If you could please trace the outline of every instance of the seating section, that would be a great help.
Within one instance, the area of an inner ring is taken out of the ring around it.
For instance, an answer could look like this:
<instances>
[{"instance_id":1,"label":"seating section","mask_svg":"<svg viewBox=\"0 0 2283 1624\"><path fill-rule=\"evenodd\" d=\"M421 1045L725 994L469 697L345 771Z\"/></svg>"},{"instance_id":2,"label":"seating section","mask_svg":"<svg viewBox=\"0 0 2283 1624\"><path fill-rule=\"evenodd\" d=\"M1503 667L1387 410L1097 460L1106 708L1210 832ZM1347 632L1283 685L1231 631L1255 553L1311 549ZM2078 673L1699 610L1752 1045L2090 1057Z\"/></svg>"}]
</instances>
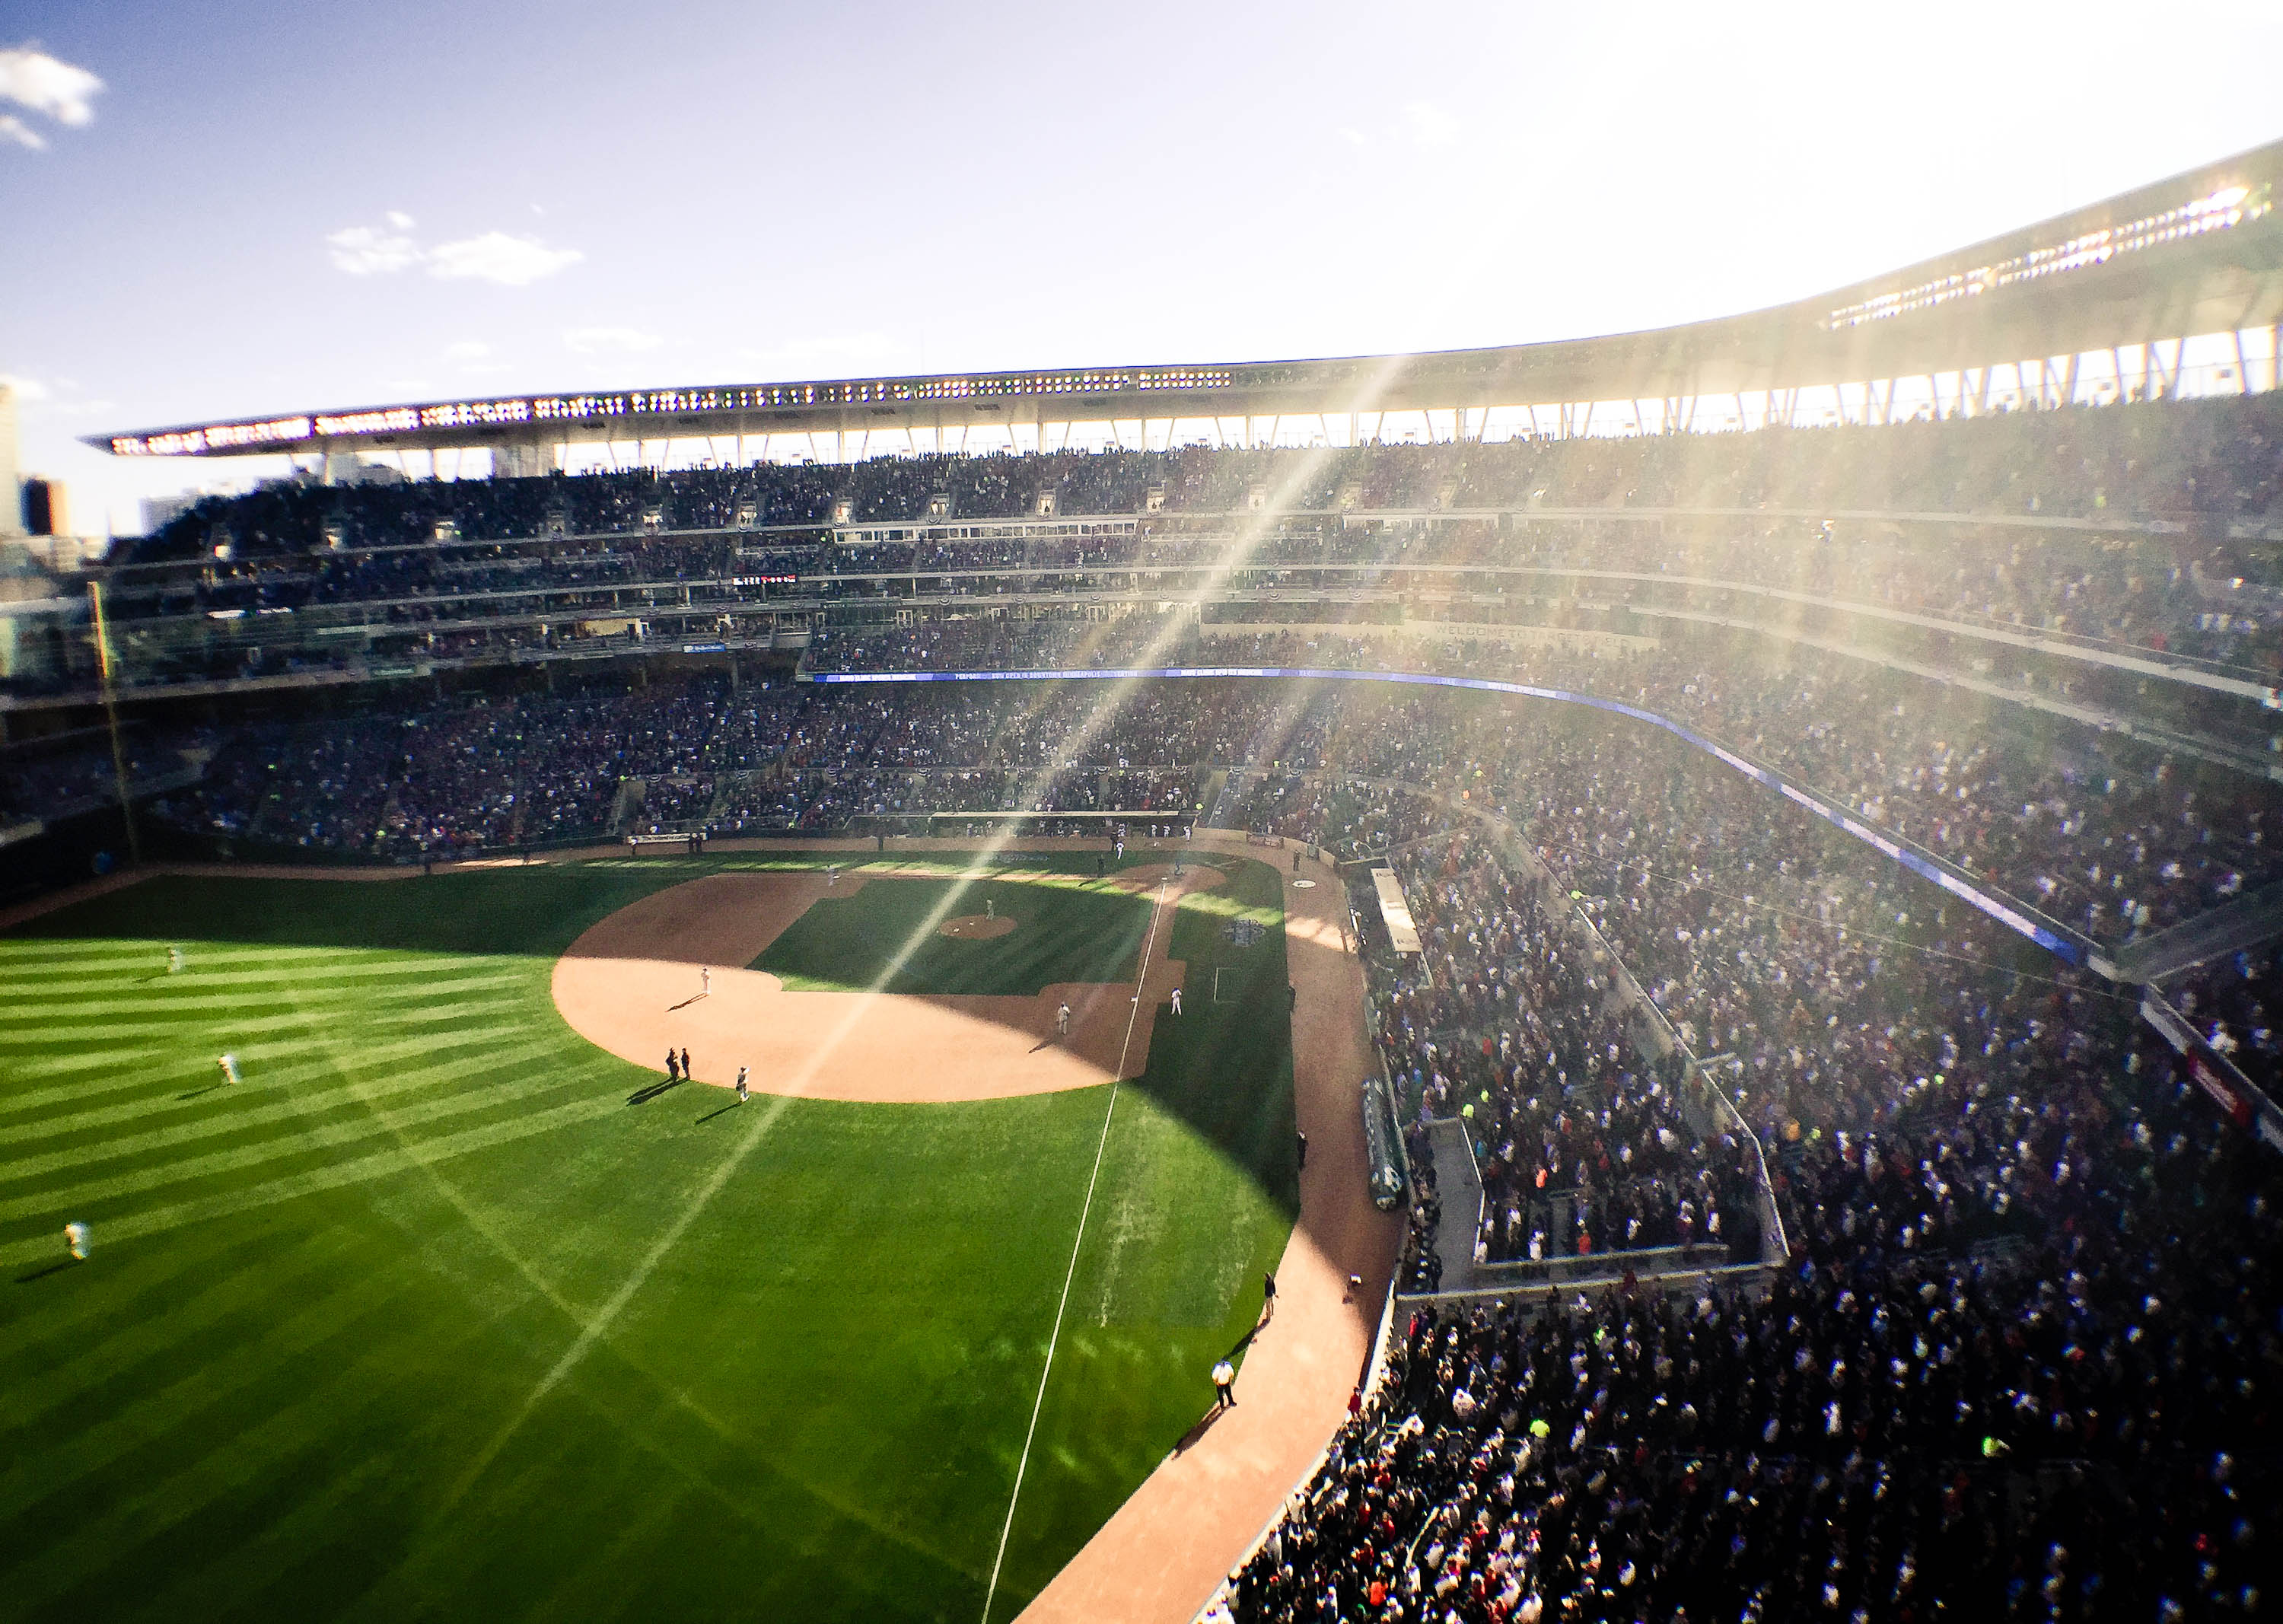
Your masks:
<instances>
[{"instance_id":1,"label":"seating section","mask_svg":"<svg viewBox=\"0 0 2283 1624\"><path fill-rule=\"evenodd\" d=\"M2190 1034L2184 1059L2124 988L2038 946L1801 803L1809 797L2100 954L2255 905L2283 875L2272 686L2283 673L2283 576L2266 534L2283 491L2283 407L2270 396L1849 429L1500 444L944 457L448 484L287 485L204 502L136 547L112 584L136 680L371 670L384 644L423 657L339 710L300 703L135 715L122 751L157 831L183 851L388 863L677 833L777 834L1212 825L1317 843L1350 865L1375 1050L1397 1098L1411 1182L1384 1371L1215 1605L1239 1620L2192 1619L2252 1617L2274 1589L2283 1321L2283 1165L2197 1081L2196 1063L2283 1082L2275 944L2221 948L2152 989ZM91 730L6 746L0 821L70 818L117 796L109 738ZM806 675L1238 667L1251 675L1098 681L797 683ZM644 652L646 616L720 634L677 658L532 663L527 655ZM1421 936L1403 953L1375 926L1369 866L1392 870ZM1494 678L1601 703L1277 671ZM261 629L305 622L349 629L336 654ZM809 593L782 655L771 592ZM1023 529L1051 509L1119 522Z\"/></svg>"}]
</instances>

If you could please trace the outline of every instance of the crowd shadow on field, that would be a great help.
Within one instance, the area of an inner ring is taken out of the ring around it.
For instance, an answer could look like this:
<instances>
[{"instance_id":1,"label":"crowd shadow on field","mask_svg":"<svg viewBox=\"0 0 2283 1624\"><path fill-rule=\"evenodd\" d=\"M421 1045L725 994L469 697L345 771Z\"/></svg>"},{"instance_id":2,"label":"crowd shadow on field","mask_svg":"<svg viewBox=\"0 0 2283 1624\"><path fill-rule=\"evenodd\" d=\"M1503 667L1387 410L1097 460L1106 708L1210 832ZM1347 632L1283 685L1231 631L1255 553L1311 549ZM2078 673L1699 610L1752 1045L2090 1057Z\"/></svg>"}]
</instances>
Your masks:
<instances>
[{"instance_id":1,"label":"crowd shadow on field","mask_svg":"<svg viewBox=\"0 0 2283 1624\"><path fill-rule=\"evenodd\" d=\"M636 1090L628 1096L626 1103L630 1107L650 1103L682 1085L685 1079L679 1075L674 1075L658 1082Z\"/></svg>"}]
</instances>

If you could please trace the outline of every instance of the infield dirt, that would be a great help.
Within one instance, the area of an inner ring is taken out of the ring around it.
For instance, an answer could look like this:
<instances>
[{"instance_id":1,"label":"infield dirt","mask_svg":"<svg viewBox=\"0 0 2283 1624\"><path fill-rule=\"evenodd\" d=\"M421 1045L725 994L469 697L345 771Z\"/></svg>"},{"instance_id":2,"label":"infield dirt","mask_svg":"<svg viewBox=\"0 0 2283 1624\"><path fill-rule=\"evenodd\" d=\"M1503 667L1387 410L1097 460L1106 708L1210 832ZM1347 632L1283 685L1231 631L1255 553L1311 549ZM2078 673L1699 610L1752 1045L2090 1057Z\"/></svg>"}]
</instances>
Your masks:
<instances>
[{"instance_id":1,"label":"infield dirt","mask_svg":"<svg viewBox=\"0 0 2283 1624\"><path fill-rule=\"evenodd\" d=\"M1092 1086L1146 1069L1153 1027L1173 988L1185 985L1186 964L1153 954L1137 995L1132 983L1056 982L1030 995L924 995L786 990L777 975L744 968L821 899L850 897L869 884L898 884L898 874L717 873L669 887L623 908L584 932L557 963L550 985L555 1005L573 1029L602 1049L664 1074L666 1050L689 1051L691 1080L729 1087L743 1066L755 1091L866 1103L929 1103L1008 1097ZM1221 885L1225 876L1210 866L1188 866L1176 881L1166 864L1122 871L1108 888L1157 895L1156 941L1165 942L1166 913L1185 894ZM1056 1012L1066 1002L1072 1011L1068 1036L1056 1036Z\"/></svg>"}]
</instances>

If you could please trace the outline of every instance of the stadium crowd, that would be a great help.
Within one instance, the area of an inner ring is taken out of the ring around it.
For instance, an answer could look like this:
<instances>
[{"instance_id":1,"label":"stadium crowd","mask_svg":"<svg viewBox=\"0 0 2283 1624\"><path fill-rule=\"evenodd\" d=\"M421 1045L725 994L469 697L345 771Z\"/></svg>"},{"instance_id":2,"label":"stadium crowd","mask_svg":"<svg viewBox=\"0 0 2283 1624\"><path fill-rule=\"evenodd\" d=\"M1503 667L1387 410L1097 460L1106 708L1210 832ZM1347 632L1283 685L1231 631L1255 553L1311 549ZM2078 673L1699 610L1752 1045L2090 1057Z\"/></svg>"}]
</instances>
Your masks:
<instances>
[{"instance_id":1,"label":"stadium crowd","mask_svg":"<svg viewBox=\"0 0 2283 1624\"><path fill-rule=\"evenodd\" d=\"M153 634L133 681L230 675L258 652L267 671L339 663L290 613L354 609L350 622L382 637L417 628L478 638L495 656L532 643L533 627L613 610L751 612L767 583L805 582L811 594L995 596L1048 584L1068 592L1130 585L1152 570L1206 565L1255 583L1453 592L1492 616L1570 616L1581 590L1620 600L1693 582L1789 590L2215 663L2270 683L2283 668L2283 580L2270 546L2231 540L2226 520L2266 516L2281 488L2272 397L2021 413L1879 427L1337 449L877 457L864 461L335 487L291 481L201 502L129 550L109 582L115 615ZM1864 513L2165 519L2185 533L1905 525ZM1699 509L1686 524L1622 517L1629 507ZM194 649L158 633L217 616ZM1354 566L1347 575L1290 574L1297 565ZM1504 508L1500 522L1468 518L1465 508ZM1047 526L1017 533L987 519Z\"/></svg>"},{"instance_id":2,"label":"stadium crowd","mask_svg":"<svg viewBox=\"0 0 2283 1624\"><path fill-rule=\"evenodd\" d=\"M682 783L666 820L713 822L721 830L833 827L850 817L974 809L1115 809L1099 797L1132 793L1135 808L1173 809L1220 768L1233 774L1220 821L1338 841L1400 843L1399 804L1362 830L1369 788L1338 792L1314 775L1424 784L1525 816L1547 815L1534 766L1550 749L1575 753L1570 782L1624 781L1617 732L1587 743L1568 707L1326 683L1194 680L1149 685L939 684L741 686L714 677L626 688L599 682L558 695L484 694L311 722L150 738L152 761L214 756L205 784L170 800L168 815L194 827L346 851L509 845L609 832L624 780L711 780L711 797ZM2283 849L2268 839L2274 785L2170 756L2152 744L2075 729L2037 731L2003 707L1864 662L1805 650L1774 669L1754 650L1692 640L1622 657L1545 644L1516 650L1508 668L1520 680L1641 707L1746 755L2097 943L2127 941L2179 923L2283 876ZM1023 652L1065 662L1118 658L1166 629L1155 616L1118 621L980 621L906 635L968 636L1004 650L1009 629L1042 629ZM1383 644L1329 636L1293 644L1266 635L1180 643L1169 657L1216 664L1384 668ZM0 803L31 813L106 778L107 749L93 741L0 787ZM1483 668L1480 645L1419 640L1401 663L1426 672ZM1186 782L1075 785L1052 767L1183 769ZM1642 832L1595 829L1571 837L1602 857L1647 849ZM1724 768L1703 792L1757 798L1765 792Z\"/></svg>"},{"instance_id":3,"label":"stadium crowd","mask_svg":"<svg viewBox=\"0 0 2283 1624\"><path fill-rule=\"evenodd\" d=\"M1532 505L1562 508L1642 506L1840 511L1890 509L1902 494L1922 508L1963 512L2264 514L2283 492L2283 412L2271 394L2246 398L2014 412L1887 426L1767 429L1753 433L1254 449L1187 446L1166 452L1071 451L1042 455L879 457L848 464L772 464L533 479L373 483L339 487L290 482L198 503L136 549L138 559L207 557L219 534L238 556L419 543L444 534L474 541L647 530L713 530L912 520L939 504L948 517L1130 513L1159 511L1239 513L1261 505L1331 511Z\"/></svg>"},{"instance_id":4,"label":"stadium crowd","mask_svg":"<svg viewBox=\"0 0 2283 1624\"><path fill-rule=\"evenodd\" d=\"M1224 1600L1236 1619L1435 1620L2000 1617L2246 1617L2271 1589L2272 1386L2283 1374L2278 1167L2271 1152L2211 1108L2124 1000L2021 955L1920 883L1905 886L1796 809L1741 799L1679 751L1599 761L1553 752L1527 825L1560 897L1571 897L1691 1044L1726 1044L1734 1065L1717 1068L1767 1142L1789 1254L1760 1289L1518 1291L1499 1301L1402 1304L1388 1372ZM1495 1008L1490 964L1530 926L1460 837L1441 871L1406 878L1438 987ZM1531 1000L1585 1027L1602 1053L1623 1058L1627 1037L1590 971ZM1427 1094L1500 1108L1495 1054L1469 1078ZM1471 1029L1424 1063L1481 1050ZM1539 944L1524 959L1541 973L1558 960Z\"/></svg>"},{"instance_id":5,"label":"stadium crowd","mask_svg":"<svg viewBox=\"0 0 2283 1624\"><path fill-rule=\"evenodd\" d=\"M1485 1191L1475 1255L1487 1265L1695 1242L1761 1255L1760 1155L1788 1250L1766 1292L1632 1292L1407 1310L1392 1370L1231 1598L1239 1617L1499 1620L1552 1617L1934 1617L1991 1596L2024 1618L2240 1616L2267 1581L2262 1526L2275 1489L2269 1394L2283 1374L2273 1170L2117 1001L1798 808L1661 730L1586 709L1305 682L740 687L710 678L479 699L247 730L223 744L205 784L167 802L175 821L245 841L388 855L599 834L737 812L767 827L835 827L857 816L1147 804L1387 855L1412 898L1426 953L1380 969L1378 1039L1411 1115L1461 1121ZM2257 831L2205 837L2192 790L2154 770L2129 792L2047 764L2063 806L2014 805L2030 749L1983 742L1918 774L1919 734L1867 732L1902 818L1944 802L1969 808L1983 866L2124 852L2131 896L2186 912L2230 894L2199 854L2258 850ZM1882 729L1897 701L1794 672L1798 688L1699 672L1678 689L1767 755L1855 766L1808 719L1828 713ZM2256 955L2207 967L2170 989L2184 1013L2242 1058L2271 1051ZM1406 1284L1434 1286L1438 1225L1477 1220L1445 1209L1450 1169L1422 1170ZM1608 668L1648 690L1664 651ZM1660 1023L1703 1067L1679 1069L1649 1039ZM1625 979L1656 1007L1627 1011Z\"/></svg>"},{"instance_id":6,"label":"stadium crowd","mask_svg":"<svg viewBox=\"0 0 2283 1624\"><path fill-rule=\"evenodd\" d=\"M1470 1239L1477 1263L1676 1246L1727 1247L1744 1261L1757 1259L1757 1156L1742 1135L1721 1131L1701 1105L1693 1121L1677 1087L1682 1066L1643 1046L1601 951L1534 882L1517 882L1477 837L1458 832L1429 839L1393 857L1423 944L1421 962L1390 964L1379 976L1377 1042L1391 1078L1417 1111L1412 1159L1422 1162L1427 1120L1456 1118L1469 1144L1483 1195L1480 1229Z\"/></svg>"}]
</instances>

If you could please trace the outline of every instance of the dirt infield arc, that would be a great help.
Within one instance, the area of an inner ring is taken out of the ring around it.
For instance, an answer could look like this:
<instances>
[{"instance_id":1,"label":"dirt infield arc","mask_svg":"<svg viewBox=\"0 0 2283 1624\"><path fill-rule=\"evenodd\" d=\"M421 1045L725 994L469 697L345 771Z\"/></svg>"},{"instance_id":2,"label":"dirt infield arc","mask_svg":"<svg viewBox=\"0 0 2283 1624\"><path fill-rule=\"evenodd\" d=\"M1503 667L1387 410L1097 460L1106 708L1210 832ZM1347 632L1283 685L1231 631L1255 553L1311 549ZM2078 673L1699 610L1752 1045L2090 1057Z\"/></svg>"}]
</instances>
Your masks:
<instances>
[{"instance_id":1,"label":"dirt infield arc","mask_svg":"<svg viewBox=\"0 0 2283 1624\"><path fill-rule=\"evenodd\" d=\"M649 895L589 927L556 964L550 986L555 1004L571 1027L596 1046L663 1074L666 1050L688 1050L693 1080L728 1087L744 1066L755 1091L864 1103L927 1103L1009 1097L1099 1085L1123 1068L1129 1078L1145 1070L1154 1020L1187 970L1181 961L1152 957L1136 1008L1131 983L1055 983L1031 996L787 991L775 974L744 969L821 898L850 896L869 883L895 884L897 873L869 871L830 879L822 875L729 872L710 875ZM1158 894L1165 909L1189 892L1223 884L1219 870L1193 865L1177 881L1165 864L1122 871L1115 888ZM1073 1014L1068 1038L1056 1040L1056 1012L1067 1001ZM1023 880L1026 875L993 873L993 879Z\"/></svg>"}]
</instances>

